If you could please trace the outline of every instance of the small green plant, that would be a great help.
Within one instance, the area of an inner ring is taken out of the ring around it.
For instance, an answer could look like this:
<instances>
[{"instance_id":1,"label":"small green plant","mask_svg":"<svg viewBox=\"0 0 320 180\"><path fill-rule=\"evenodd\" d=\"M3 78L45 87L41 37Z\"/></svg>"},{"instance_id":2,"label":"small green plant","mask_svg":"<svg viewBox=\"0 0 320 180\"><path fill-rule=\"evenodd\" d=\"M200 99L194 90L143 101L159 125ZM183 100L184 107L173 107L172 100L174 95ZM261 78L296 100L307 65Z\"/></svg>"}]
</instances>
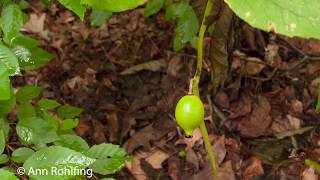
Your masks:
<instances>
[{"instance_id":1,"label":"small green plant","mask_svg":"<svg viewBox=\"0 0 320 180\"><path fill-rule=\"evenodd\" d=\"M307 159L305 160L305 164L316 169L316 170L320 171L320 164L314 161Z\"/></svg>"},{"instance_id":2,"label":"small green plant","mask_svg":"<svg viewBox=\"0 0 320 180\"><path fill-rule=\"evenodd\" d=\"M83 110L77 107L62 105L53 99L38 98L41 93L41 88L34 86L26 86L19 89L16 94L12 95L10 99L5 101L0 101L0 122L1 126L0 133L0 152L5 154L0 155L0 164L8 165L15 164L24 168L24 173L30 177L37 179L42 178L72 179L75 177L87 177L92 176L92 172L104 175L112 174L120 170L124 165L125 161L130 160L125 151L117 145L109 144L101 144L90 147L85 140L75 134L73 128L78 127L79 119L77 118ZM15 149L9 141L9 132L14 126L20 141L19 147ZM16 125L9 125L6 120L6 115L15 109L17 113L18 121ZM79 170L79 173L69 174L71 173L56 173L64 169ZM9 174L9 167L5 166L0 170ZM45 173L35 173L40 169ZM12 173L10 177L16 177Z\"/></svg>"},{"instance_id":3,"label":"small green plant","mask_svg":"<svg viewBox=\"0 0 320 180\"><path fill-rule=\"evenodd\" d=\"M0 168L0 175L2 179L18 179L17 176L27 175L32 179L81 179L84 177L92 177L94 173L105 175L113 174L123 168L125 161L130 160L125 151L117 145L103 143L98 145L89 146L85 140L75 134L73 128L77 127L79 121L78 117L83 110L77 107L62 105L53 99L39 98L41 91L40 87L32 86L26 86L19 89L15 94L10 81L10 76L20 76L24 71L36 69L45 66L54 56L47 52L40 47L40 42L21 33L20 29L27 20L27 15L21 10L30 7L26 1L21 1L1 0L1 8L0 26L1 30L0 39L0 128L0 164L2 164L2 168ZM80 1L67 1L61 0L60 3L71 9L83 20L86 6L80 4ZM17 119L17 123L10 124L6 121L9 113L16 114ZM19 142L10 142L10 132L15 131L19 139ZM93 10L93 26L102 22L94 18L102 14ZM46 0L45 3L49 5L52 1ZM106 14L103 18L107 18Z\"/></svg>"}]
</instances>

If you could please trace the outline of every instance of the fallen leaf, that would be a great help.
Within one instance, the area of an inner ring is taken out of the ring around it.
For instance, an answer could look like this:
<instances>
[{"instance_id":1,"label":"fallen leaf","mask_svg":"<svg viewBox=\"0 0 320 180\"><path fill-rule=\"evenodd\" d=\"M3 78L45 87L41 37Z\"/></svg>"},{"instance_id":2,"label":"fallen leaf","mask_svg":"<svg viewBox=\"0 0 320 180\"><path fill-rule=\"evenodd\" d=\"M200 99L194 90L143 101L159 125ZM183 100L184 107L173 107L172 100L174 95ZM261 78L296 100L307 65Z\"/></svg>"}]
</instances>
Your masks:
<instances>
[{"instance_id":1,"label":"fallen leaf","mask_svg":"<svg viewBox=\"0 0 320 180\"><path fill-rule=\"evenodd\" d=\"M245 180L251 180L255 178L256 177L262 176L264 173L263 165L261 160L255 157L252 157L250 158L244 162L243 166L242 179Z\"/></svg>"},{"instance_id":2,"label":"fallen leaf","mask_svg":"<svg viewBox=\"0 0 320 180\"><path fill-rule=\"evenodd\" d=\"M150 156L145 159L153 168L158 169L162 168L162 163L169 158L169 156L166 152L159 150L155 150L157 151L153 152Z\"/></svg>"},{"instance_id":3,"label":"fallen leaf","mask_svg":"<svg viewBox=\"0 0 320 180\"><path fill-rule=\"evenodd\" d=\"M177 145L178 144L183 144L187 145L187 149L189 148L193 148L196 142L197 142L202 139L202 135L201 132L199 128L198 128L194 130L193 135L191 138L182 137L184 138L178 140L175 144Z\"/></svg>"},{"instance_id":4,"label":"fallen leaf","mask_svg":"<svg viewBox=\"0 0 320 180\"><path fill-rule=\"evenodd\" d=\"M112 142L117 142L119 139L119 131L120 129L119 124L118 115L116 111L112 111L114 112L106 113L106 119L108 128L107 129L109 132L109 140Z\"/></svg>"},{"instance_id":5,"label":"fallen leaf","mask_svg":"<svg viewBox=\"0 0 320 180\"><path fill-rule=\"evenodd\" d=\"M134 74L143 70L147 70L152 71L154 72L159 71L163 68L166 67L166 63L165 60L161 59L162 60L154 60L150 61L134 66L131 67L121 72L120 75L127 75Z\"/></svg>"},{"instance_id":6,"label":"fallen leaf","mask_svg":"<svg viewBox=\"0 0 320 180\"><path fill-rule=\"evenodd\" d=\"M226 155L225 138L224 136L214 136L212 148L213 149L215 153L215 157L218 164L222 163Z\"/></svg>"},{"instance_id":7,"label":"fallen leaf","mask_svg":"<svg viewBox=\"0 0 320 180\"><path fill-rule=\"evenodd\" d=\"M242 136L247 137L258 137L265 134L272 121L269 112L270 114L271 107L268 101L265 97L260 95L261 96L258 96L257 100L258 101L253 103L252 113L246 117L243 117L232 121L238 121L234 123L238 124L237 125L237 129L241 134Z\"/></svg>"},{"instance_id":8,"label":"fallen leaf","mask_svg":"<svg viewBox=\"0 0 320 180\"><path fill-rule=\"evenodd\" d=\"M310 167L306 168L303 172L301 176L302 180L318 180L318 175L316 173L314 168L313 167Z\"/></svg>"},{"instance_id":9,"label":"fallen leaf","mask_svg":"<svg viewBox=\"0 0 320 180\"><path fill-rule=\"evenodd\" d=\"M251 76L259 74L266 66L267 65L263 64L261 59L253 57L248 57L249 62L246 62L245 67L245 72L247 75L251 75Z\"/></svg>"},{"instance_id":10,"label":"fallen leaf","mask_svg":"<svg viewBox=\"0 0 320 180\"><path fill-rule=\"evenodd\" d=\"M146 153L142 152L136 152L132 155L133 157L134 158L130 161L126 161L125 166L126 164L126 167L133 176L138 180L146 180L148 179L146 174L143 170L141 166L141 159L147 157Z\"/></svg>"},{"instance_id":11,"label":"fallen leaf","mask_svg":"<svg viewBox=\"0 0 320 180\"><path fill-rule=\"evenodd\" d=\"M29 21L24 25L23 30L32 33L37 33L43 38L47 40L49 39L48 35L48 31L45 31L44 28L44 22L46 18L46 14L44 13L39 16L37 14L33 13L30 15Z\"/></svg>"}]
</instances>

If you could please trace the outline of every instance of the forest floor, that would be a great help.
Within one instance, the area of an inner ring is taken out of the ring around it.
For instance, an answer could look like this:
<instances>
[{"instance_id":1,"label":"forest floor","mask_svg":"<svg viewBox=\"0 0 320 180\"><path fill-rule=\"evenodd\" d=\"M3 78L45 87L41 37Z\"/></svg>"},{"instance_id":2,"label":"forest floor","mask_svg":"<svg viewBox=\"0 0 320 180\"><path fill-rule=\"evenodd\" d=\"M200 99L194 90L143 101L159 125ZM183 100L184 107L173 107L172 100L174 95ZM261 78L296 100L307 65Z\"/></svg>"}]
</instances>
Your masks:
<instances>
[{"instance_id":1,"label":"forest floor","mask_svg":"<svg viewBox=\"0 0 320 180\"><path fill-rule=\"evenodd\" d=\"M135 179L171 179L176 180L197 179L210 179L211 173L200 132L196 130L192 138L186 140L174 121L175 105L179 98L186 94L195 69L196 51L190 47L175 53L172 47L175 23L166 21L163 11L149 18L143 16L143 8L119 14L113 15L106 25L96 28L91 27L88 20L82 22L73 14L60 6L54 5L49 9L39 4L33 3L33 7L27 11L30 17L29 25L25 27L25 32L41 40L44 48L55 54L55 58L45 67L37 71L29 71L14 81L15 88L28 84L37 84L44 89L43 97L56 99L62 103L77 106L84 109L76 132L91 144L106 142L118 144L124 147L133 158L115 178L120 180ZM303 56L320 56L320 42L313 40L292 39L281 37L282 41L270 40L272 35L258 31L242 22L241 29L240 46L233 50L237 53L241 52L247 61L235 55L230 65L230 78L215 95L210 79L211 67L208 57L210 37L205 38L206 57L200 84L201 96L206 108L206 121L213 147L216 151L219 164L220 179L228 180L239 179L317 179L317 172L303 163L305 159L320 161L320 114L316 112L318 78L320 74L320 61L311 61L303 60ZM282 69L276 69L269 64L281 65ZM214 122L223 120L218 128ZM249 59L266 63L252 63Z\"/></svg>"}]
</instances>

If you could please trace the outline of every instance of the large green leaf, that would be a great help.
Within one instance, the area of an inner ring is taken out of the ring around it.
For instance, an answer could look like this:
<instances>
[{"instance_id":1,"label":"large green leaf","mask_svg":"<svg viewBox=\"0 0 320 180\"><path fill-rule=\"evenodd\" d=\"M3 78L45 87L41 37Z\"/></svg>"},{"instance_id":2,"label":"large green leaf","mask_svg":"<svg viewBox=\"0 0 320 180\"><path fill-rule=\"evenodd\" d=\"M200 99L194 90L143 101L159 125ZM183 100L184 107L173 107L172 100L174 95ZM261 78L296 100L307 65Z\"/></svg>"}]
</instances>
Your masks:
<instances>
[{"instance_id":1,"label":"large green leaf","mask_svg":"<svg viewBox=\"0 0 320 180\"><path fill-rule=\"evenodd\" d=\"M89 157L94 158L106 158L114 156L122 157L126 155L126 153L123 148L119 147L119 145L108 144L102 143L104 144L95 145L90 148L85 154Z\"/></svg>"},{"instance_id":2,"label":"large green leaf","mask_svg":"<svg viewBox=\"0 0 320 180\"><path fill-rule=\"evenodd\" d=\"M307 38L320 38L320 17L320 5L319 1L309 0L240 0L224 0L229 6L239 17L253 26L266 31L271 31L292 37L293 36L299 36Z\"/></svg>"},{"instance_id":3,"label":"large green leaf","mask_svg":"<svg viewBox=\"0 0 320 180\"><path fill-rule=\"evenodd\" d=\"M12 95L12 91L11 93L11 98L7 100L0 100L0 119L5 116L12 111L12 110L15 106L16 104L16 100L14 96Z\"/></svg>"},{"instance_id":4,"label":"large green leaf","mask_svg":"<svg viewBox=\"0 0 320 180\"><path fill-rule=\"evenodd\" d=\"M94 172L105 175L114 173L120 170L124 165L125 161L129 159L126 155L126 152L121 148L117 145L109 144L107 144L103 143L105 144L94 145L84 154L92 158L97 158L97 160L92 164L90 166Z\"/></svg>"},{"instance_id":5,"label":"large green leaf","mask_svg":"<svg viewBox=\"0 0 320 180\"><path fill-rule=\"evenodd\" d=\"M27 144L45 144L53 142L57 140L58 140L58 136L56 132L57 128L53 126L50 122L38 117L30 117L32 118L20 119L19 121L16 128L17 133L19 137L22 141L23 142Z\"/></svg>"},{"instance_id":6,"label":"large green leaf","mask_svg":"<svg viewBox=\"0 0 320 180\"><path fill-rule=\"evenodd\" d=\"M13 174L15 173L13 173L8 170L1 168L0 171L0 175L1 179L10 180L18 180L18 178Z\"/></svg>"},{"instance_id":7,"label":"large green leaf","mask_svg":"<svg viewBox=\"0 0 320 180\"><path fill-rule=\"evenodd\" d=\"M67 8L72 11L79 16L79 17L82 21L84 18L84 13L85 15L86 8L85 6L80 4L80 0L58 0L59 2Z\"/></svg>"},{"instance_id":8,"label":"large green leaf","mask_svg":"<svg viewBox=\"0 0 320 180\"><path fill-rule=\"evenodd\" d=\"M22 148L19 148L14 151L13 152L11 156L11 160L17 163L24 163L33 153L34 155L34 151L32 149L24 147L20 147Z\"/></svg>"},{"instance_id":9,"label":"large green leaf","mask_svg":"<svg viewBox=\"0 0 320 180\"><path fill-rule=\"evenodd\" d=\"M110 11L111 12L118 12L125 11L131 9L133 9L145 3L147 1L145 0L81 0L81 4L85 4L97 9Z\"/></svg>"},{"instance_id":10,"label":"large green leaf","mask_svg":"<svg viewBox=\"0 0 320 180\"><path fill-rule=\"evenodd\" d=\"M47 109L55 109L55 108L60 106L61 104L59 103L55 100L43 98L38 102L39 107Z\"/></svg>"},{"instance_id":11,"label":"large green leaf","mask_svg":"<svg viewBox=\"0 0 320 180\"><path fill-rule=\"evenodd\" d=\"M149 0L147 5L144 11L144 15L147 16L149 16L155 14L159 11L160 11L163 6L165 2L165 0Z\"/></svg>"},{"instance_id":12,"label":"large green leaf","mask_svg":"<svg viewBox=\"0 0 320 180\"><path fill-rule=\"evenodd\" d=\"M1 91L0 96L0 100L6 100L10 99L11 93L11 87L10 82L9 75L6 68L5 68L4 64L0 62L0 93Z\"/></svg>"},{"instance_id":13,"label":"large green leaf","mask_svg":"<svg viewBox=\"0 0 320 180\"><path fill-rule=\"evenodd\" d=\"M75 135L67 134L63 135L60 135L59 138L60 138L59 140L54 142L55 145L66 147L77 151L80 152L81 152L85 151L89 149L89 146L86 141L79 136Z\"/></svg>"},{"instance_id":14,"label":"large green leaf","mask_svg":"<svg viewBox=\"0 0 320 180\"><path fill-rule=\"evenodd\" d=\"M29 37L23 36L21 35L14 39L11 48L12 52L18 57L21 68L26 70L30 70L39 68L47 64L53 57L53 55L38 47L40 43L36 40Z\"/></svg>"},{"instance_id":15,"label":"large green leaf","mask_svg":"<svg viewBox=\"0 0 320 180\"><path fill-rule=\"evenodd\" d=\"M16 94L16 97L17 101L23 102L31 100L39 96L41 92L41 88L36 86L25 86L21 88L20 88Z\"/></svg>"},{"instance_id":16,"label":"large green leaf","mask_svg":"<svg viewBox=\"0 0 320 180\"><path fill-rule=\"evenodd\" d=\"M14 53L6 46L2 43L0 41L0 62L0 66L3 66L4 65L6 69L7 69L7 71L10 76L15 75L19 75L20 73L20 69L18 60ZM2 65L1 64L4 64Z\"/></svg>"},{"instance_id":17,"label":"large green leaf","mask_svg":"<svg viewBox=\"0 0 320 180\"><path fill-rule=\"evenodd\" d=\"M65 169L72 170L82 170L86 168L96 160L91 158L90 158L80 153L75 151L68 148L57 146L52 146L38 151L34 153L31 157L27 159L23 166L25 168L26 172L30 172L30 170L35 169L33 170L40 169L46 169L48 172L48 176L52 178L55 174L55 169L61 170ZM61 177L66 177L63 179L66 179L74 176L78 174L72 173L62 173ZM29 174L29 176L34 177L37 175L33 175ZM41 179L41 177L38 176L38 179Z\"/></svg>"},{"instance_id":18,"label":"large green leaf","mask_svg":"<svg viewBox=\"0 0 320 180\"><path fill-rule=\"evenodd\" d=\"M23 24L24 19L23 14L20 8L17 4L11 4L7 6L2 10L0 21L0 25L4 34L5 38L8 42L9 43L18 35Z\"/></svg>"},{"instance_id":19,"label":"large green leaf","mask_svg":"<svg viewBox=\"0 0 320 180\"><path fill-rule=\"evenodd\" d=\"M65 118L73 118L79 115L80 115L83 110L83 109L77 107L64 105L64 106L59 107L57 111L59 115Z\"/></svg>"},{"instance_id":20,"label":"large green leaf","mask_svg":"<svg viewBox=\"0 0 320 180\"><path fill-rule=\"evenodd\" d=\"M112 15L112 12L106 11L101 10L93 9L91 14L90 17L91 26L100 26L104 24Z\"/></svg>"},{"instance_id":21,"label":"large green leaf","mask_svg":"<svg viewBox=\"0 0 320 180\"><path fill-rule=\"evenodd\" d=\"M196 48L197 42L197 35L199 28L199 24L198 19L193 9L189 4L185 3L181 3L177 4L172 4L168 9L166 12L166 17L169 19L178 19L178 23L175 30L176 34L174 40L174 51L178 51L182 49L186 43L190 42L193 47Z\"/></svg>"}]
</instances>

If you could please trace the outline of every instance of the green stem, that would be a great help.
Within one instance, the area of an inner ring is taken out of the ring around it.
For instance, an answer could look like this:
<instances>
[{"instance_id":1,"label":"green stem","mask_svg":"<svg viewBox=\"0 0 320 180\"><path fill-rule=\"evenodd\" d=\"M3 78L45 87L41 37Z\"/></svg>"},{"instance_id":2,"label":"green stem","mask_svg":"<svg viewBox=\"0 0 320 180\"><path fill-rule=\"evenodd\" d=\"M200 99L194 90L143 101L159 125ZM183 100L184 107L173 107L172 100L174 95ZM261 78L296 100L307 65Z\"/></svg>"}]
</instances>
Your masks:
<instances>
[{"instance_id":1,"label":"green stem","mask_svg":"<svg viewBox=\"0 0 320 180\"><path fill-rule=\"evenodd\" d=\"M206 17L207 17L211 14L213 5L212 0L208 0L207 2L205 11L202 22L200 27L198 45L197 64L197 68L193 79L192 88L193 94L199 96L199 84L202 67L203 51L203 43L204 37L207 27L206 21ZM200 125L200 129L204 140L206 149L208 153L209 159L211 163L214 180L218 180L218 172L217 165L215 157L215 154L211 146L208 135L204 120L203 120Z\"/></svg>"}]
</instances>

